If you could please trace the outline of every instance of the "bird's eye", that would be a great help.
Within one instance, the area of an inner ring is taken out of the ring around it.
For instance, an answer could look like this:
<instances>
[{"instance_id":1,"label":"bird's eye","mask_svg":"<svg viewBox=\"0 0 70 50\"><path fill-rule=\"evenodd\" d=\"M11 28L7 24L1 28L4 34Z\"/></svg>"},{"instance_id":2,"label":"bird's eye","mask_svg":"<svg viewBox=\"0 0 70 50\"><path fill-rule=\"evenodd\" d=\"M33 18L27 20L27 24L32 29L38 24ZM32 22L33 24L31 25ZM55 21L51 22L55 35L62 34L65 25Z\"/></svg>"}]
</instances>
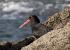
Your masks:
<instances>
[{"instance_id":1,"label":"bird's eye","mask_svg":"<svg viewBox=\"0 0 70 50\"><path fill-rule=\"evenodd\" d=\"M29 19L33 18L31 17L30 15Z\"/></svg>"}]
</instances>

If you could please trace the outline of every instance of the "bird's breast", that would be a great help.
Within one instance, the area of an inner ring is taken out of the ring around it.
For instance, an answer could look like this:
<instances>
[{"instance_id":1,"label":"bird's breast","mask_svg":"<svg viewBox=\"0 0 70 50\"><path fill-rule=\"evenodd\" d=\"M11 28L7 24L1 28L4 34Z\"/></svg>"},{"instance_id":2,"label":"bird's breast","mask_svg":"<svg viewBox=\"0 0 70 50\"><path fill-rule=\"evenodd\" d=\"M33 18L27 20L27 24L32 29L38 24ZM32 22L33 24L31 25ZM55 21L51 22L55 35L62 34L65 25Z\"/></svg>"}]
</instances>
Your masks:
<instances>
[{"instance_id":1,"label":"bird's breast","mask_svg":"<svg viewBox=\"0 0 70 50\"><path fill-rule=\"evenodd\" d=\"M33 27L32 28L33 35L37 36L41 37L40 36L44 35L47 31L46 26L42 24L37 24L39 25L36 25Z\"/></svg>"}]
</instances>

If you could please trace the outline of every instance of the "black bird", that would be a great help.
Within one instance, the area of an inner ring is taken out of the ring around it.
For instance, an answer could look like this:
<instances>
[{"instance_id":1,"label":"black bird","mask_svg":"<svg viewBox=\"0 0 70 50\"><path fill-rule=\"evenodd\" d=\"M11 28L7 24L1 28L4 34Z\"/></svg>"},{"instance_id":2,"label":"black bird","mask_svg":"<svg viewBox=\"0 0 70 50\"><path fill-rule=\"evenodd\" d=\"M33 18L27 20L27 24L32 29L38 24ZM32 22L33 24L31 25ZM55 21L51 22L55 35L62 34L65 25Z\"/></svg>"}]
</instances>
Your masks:
<instances>
[{"instance_id":1,"label":"black bird","mask_svg":"<svg viewBox=\"0 0 70 50\"><path fill-rule=\"evenodd\" d=\"M43 35L47 32L46 26L44 24L40 23L40 22L39 18L35 15L33 15L29 16L29 17L24 23L19 26L19 28L23 28L25 25L29 23L32 29L32 32L35 37L38 38Z\"/></svg>"}]
</instances>

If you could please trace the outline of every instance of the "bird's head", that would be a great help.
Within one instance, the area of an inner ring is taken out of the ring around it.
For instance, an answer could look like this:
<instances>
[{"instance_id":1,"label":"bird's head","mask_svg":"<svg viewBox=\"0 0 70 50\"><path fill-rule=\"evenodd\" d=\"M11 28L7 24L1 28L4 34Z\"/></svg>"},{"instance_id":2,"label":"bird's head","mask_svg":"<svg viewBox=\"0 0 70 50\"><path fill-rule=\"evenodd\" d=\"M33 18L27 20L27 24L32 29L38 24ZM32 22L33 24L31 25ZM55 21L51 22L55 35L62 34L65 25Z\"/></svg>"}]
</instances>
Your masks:
<instances>
[{"instance_id":1,"label":"bird's head","mask_svg":"<svg viewBox=\"0 0 70 50\"><path fill-rule=\"evenodd\" d=\"M22 28L29 23L32 25L36 25L36 24L40 23L40 22L39 18L35 15L30 15L32 16L28 16L30 17L23 23L18 27L21 28Z\"/></svg>"}]
</instances>

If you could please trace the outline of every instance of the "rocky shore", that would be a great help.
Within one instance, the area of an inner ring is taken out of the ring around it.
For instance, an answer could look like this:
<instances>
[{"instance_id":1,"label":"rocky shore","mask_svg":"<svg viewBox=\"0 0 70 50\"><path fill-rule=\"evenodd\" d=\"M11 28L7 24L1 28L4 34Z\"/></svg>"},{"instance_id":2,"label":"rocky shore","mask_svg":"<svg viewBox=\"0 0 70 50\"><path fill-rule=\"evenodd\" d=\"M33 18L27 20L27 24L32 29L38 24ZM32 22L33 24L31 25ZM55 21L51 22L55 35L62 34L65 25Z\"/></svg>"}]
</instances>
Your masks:
<instances>
[{"instance_id":1,"label":"rocky shore","mask_svg":"<svg viewBox=\"0 0 70 50\"><path fill-rule=\"evenodd\" d=\"M70 26L70 8L69 7L65 7L63 11L56 13L52 16L48 17L48 20L47 20L41 24L44 24L46 27L48 32L44 33L45 34L38 39L33 36L28 37L23 40L19 42L14 43L8 42L4 42L0 43L0 50L70 50L70 28L69 30Z\"/></svg>"}]
</instances>

